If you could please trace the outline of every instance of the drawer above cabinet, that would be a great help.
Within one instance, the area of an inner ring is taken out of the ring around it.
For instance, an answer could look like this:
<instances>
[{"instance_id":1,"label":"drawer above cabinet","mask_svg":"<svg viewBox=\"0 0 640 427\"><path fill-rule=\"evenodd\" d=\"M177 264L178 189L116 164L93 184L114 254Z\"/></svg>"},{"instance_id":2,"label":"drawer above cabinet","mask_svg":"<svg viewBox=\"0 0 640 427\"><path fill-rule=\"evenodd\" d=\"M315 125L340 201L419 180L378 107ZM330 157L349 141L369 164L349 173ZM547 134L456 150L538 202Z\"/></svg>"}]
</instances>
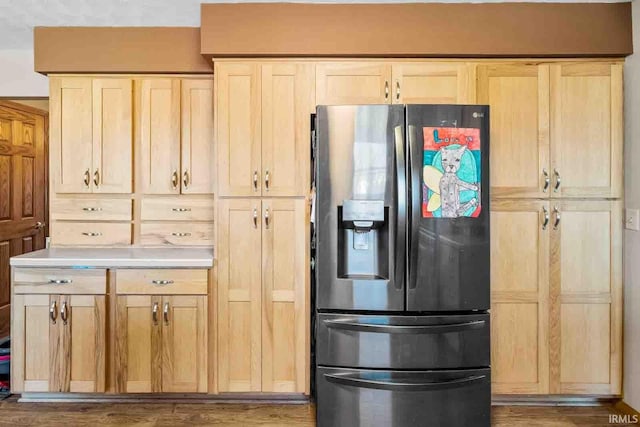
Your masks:
<instances>
[{"instance_id":1,"label":"drawer above cabinet","mask_svg":"<svg viewBox=\"0 0 640 427\"><path fill-rule=\"evenodd\" d=\"M141 236L140 241L141 245L156 246L213 246L213 240L214 230L213 223L172 222L166 223L143 223L141 226Z\"/></svg>"},{"instance_id":2,"label":"drawer above cabinet","mask_svg":"<svg viewBox=\"0 0 640 427\"><path fill-rule=\"evenodd\" d=\"M64 222L54 221L51 230L52 245L59 246L100 246L131 245L131 223L125 223L73 222Z\"/></svg>"},{"instance_id":3,"label":"drawer above cabinet","mask_svg":"<svg viewBox=\"0 0 640 427\"><path fill-rule=\"evenodd\" d=\"M96 198L89 199L70 198L55 198L51 204L51 214L53 220L79 220L83 221L88 220L111 221L130 221L132 218L132 203L131 199Z\"/></svg>"},{"instance_id":4,"label":"drawer above cabinet","mask_svg":"<svg viewBox=\"0 0 640 427\"><path fill-rule=\"evenodd\" d=\"M116 274L117 292L119 294L156 295L206 295L208 291L208 270L182 269L133 269L131 270L117 270Z\"/></svg>"},{"instance_id":5,"label":"drawer above cabinet","mask_svg":"<svg viewBox=\"0 0 640 427\"><path fill-rule=\"evenodd\" d=\"M13 284L14 293L19 294L106 294L106 269L81 269L83 270L58 268L59 269L41 268L14 268L13 273Z\"/></svg>"},{"instance_id":6,"label":"drawer above cabinet","mask_svg":"<svg viewBox=\"0 0 640 427\"><path fill-rule=\"evenodd\" d=\"M166 220L169 221L214 221L214 199L196 198L170 197L172 198L142 199L142 205L141 220L146 221Z\"/></svg>"}]
</instances>

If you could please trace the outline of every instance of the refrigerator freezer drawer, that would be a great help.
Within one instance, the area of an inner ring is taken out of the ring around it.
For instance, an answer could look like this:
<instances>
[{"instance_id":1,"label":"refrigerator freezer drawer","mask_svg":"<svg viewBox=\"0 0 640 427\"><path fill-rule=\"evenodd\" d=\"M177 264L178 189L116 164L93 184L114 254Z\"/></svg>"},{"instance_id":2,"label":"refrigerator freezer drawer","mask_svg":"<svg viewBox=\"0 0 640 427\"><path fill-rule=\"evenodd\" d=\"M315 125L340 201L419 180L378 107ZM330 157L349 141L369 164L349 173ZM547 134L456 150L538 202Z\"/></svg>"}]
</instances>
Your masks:
<instances>
[{"instance_id":1,"label":"refrigerator freezer drawer","mask_svg":"<svg viewBox=\"0 0 640 427\"><path fill-rule=\"evenodd\" d=\"M338 314L318 313L317 326L317 363L321 365L392 369L437 369L490 366L490 319L488 314L442 316L399 316Z\"/></svg>"},{"instance_id":2,"label":"refrigerator freezer drawer","mask_svg":"<svg viewBox=\"0 0 640 427\"><path fill-rule=\"evenodd\" d=\"M423 371L394 371L318 367L316 377L318 390L317 407L317 427L334 427L339 426L362 427L380 426L407 427L424 426L437 427L472 426L477 427L490 426L490 404L491 396L490 369Z\"/></svg>"}]
</instances>

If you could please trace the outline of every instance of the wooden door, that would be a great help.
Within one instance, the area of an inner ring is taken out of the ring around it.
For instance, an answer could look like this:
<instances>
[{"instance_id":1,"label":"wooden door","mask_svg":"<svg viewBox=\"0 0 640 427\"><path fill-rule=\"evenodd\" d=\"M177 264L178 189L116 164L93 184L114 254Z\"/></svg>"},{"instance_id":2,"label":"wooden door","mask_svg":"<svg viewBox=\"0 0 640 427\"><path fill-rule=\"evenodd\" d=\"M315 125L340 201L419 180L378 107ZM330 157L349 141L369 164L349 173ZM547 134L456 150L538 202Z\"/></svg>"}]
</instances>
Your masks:
<instances>
[{"instance_id":1,"label":"wooden door","mask_svg":"<svg viewBox=\"0 0 640 427\"><path fill-rule=\"evenodd\" d=\"M378 104L391 104L391 64L382 62L332 62L316 64L316 104L321 105Z\"/></svg>"},{"instance_id":2,"label":"wooden door","mask_svg":"<svg viewBox=\"0 0 640 427\"><path fill-rule=\"evenodd\" d=\"M161 376L162 368L162 330L160 325L162 314L162 302L160 297L145 295L119 295L116 299L116 310L115 375L116 391L120 393L139 393L158 392L162 391L162 380Z\"/></svg>"},{"instance_id":3,"label":"wooden door","mask_svg":"<svg viewBox=\"0 0 640 427\"><path fill-rule=\"evenodd\" d=\"M133 149L132 140L132 83L131 79L115 78L104 78L102 79L94 79L92 83L93 115L93 156L92 181L94 193L132 193L132 153Z\"/></svg>"},{"instance_id":4,"label":"wooden door","mask_svg":"<svg viewBox=\"0 0 640 427\"><path fill-rule=\"evenodd\" d=\"M500 200L492 202L491 210L491 281L492 285L491 318L492 391L496 394L545 394L549 392L548 324L549 311L548 262L550 225L549 203L545 201L523 200Z\"/></svg>"},{"instance_id":5,"label":"wooden door","mask_svg":"<svg viewBox=\"0 0 640 427\"><path fill-rule=\"evenodd\" d=\"M67 305L68 319L66 323L60 318L62 324L61 345L63 355L61 372L64 379L62 383L62 391L86 393L91 392L104 392L106 371L105 365L106 355L106 308L104 295L65 295L60 297L60 309Z\"/></svg>"},{"instance_id":6,"label":"wooden door","mask_svg":"<svg viewBox=\"0 0 640 427\"><path fill-rule=\"evenodd\" d=\"M92 168L93 163L92 156L93 147L92 136L92 79L87 77L51 77L50 82L50 109L51 118L50 141L50 157L51 173L54 191L58 193L91 193Z\"/></svg>"},{"instance_id":7,"label":"wooden door","mask_svg":"<svg viewBox=\"0 0 640 427\"><path fill-rule=\"evenodd\" d=\"M490 106L490 126L491 148L490 158L491 172L491 197L509 197L548 198L551 191L552 172L549 168L549 66L530 64L491 64L478 66L478 91L477 100L479 104L486 104Z\"/></svg>"},{"instance_id":8,"label":"wooden door","mask_svg":"<svg viewBox=\"0 0 640 427\"><path fill-rule=\"evenodd\" d=\"M139 98L140 109L139 118L139 127L141 146L141 169L142 191L146 194L179 194L180 190L180 79L148 78L140 81Z\"/></svg>"},{"instance_id":9,"label":"wooden door","mask_svg":"<svg viewBox=\"0 0 640 427\"><path fill-rule=\"evenodd\" d=\"M166 296L162 297L163 307L163 329L162 352L163 356L162 369L162 392L194 392L207 393L207 296L188 296Z\"/></svg>"},{"instance_id":10,"label":"wooden door","mask_svg":"<svg viewBox=\"0 0 640 427\"><path fill-rule=\"evenodd\" d=\"M213 79L183 79L181 83L181 130L182 134L181 149L181 172L182 194L213 194L215 186L214 179L216 172L216 167L214 159L214 140Z\"/></svg>"},{"instance_id":11,"label":"wooden door","mask_svg":"<svg viewBox=\"0 0 640 427\"><path fill-rule=\"evenodd\" d=\"M313 65L300 63L267 63L262 66L262 157L262 196L305 196L309 189L310 171L309 161L310 157L310 115L315 112Z\"/></svg>"},{"instance_id":12,"label":"wooden door","mask_svg":"<svg viewBox=\"0 0 640 427\"><path fill-rule=\"evenodd\" d=\"M475 65L461 62L435 62L431 63L427 62L419 63L399 62L392 65L393 86L392 91L392 103L397 104L475 104Z\"/></svg>"},{"instance_id":13,"label":"wooden door","mask_svg":"<svg viewBox=\"0 0 640 427\"><path fill-rule=\"evenodd\" d=\"M550 280L551 314L550 327L550 394L576 394L621 395L622 340L622 201L551 201L552 213L551 222L558 225L551 233Z\"/></svg>"},{"instance_id":14,"label":"wooden door","mask_svg":"<svg viewBox=\"0 0 640 427\"><path fill-rule=\"evenodd\" d=\"M218 388L221 392L261 391L261 236L262 212L260 200L242 199L220 199L218 203L218 243L217 247L218 267Z\"/></svg>"},{"instance_id":15,"label":"wooden door","mask_svg":"<svg viewBox=\"0 0 640 427\"><path fill-rule=\"evenodd\" d=\"M220 196L259 196L262 190L261 167L261 93L260 66L255 63L215 63L216 86L215 96L216 116L216 139L218 154L218 190Z\"/></svg>"},{"instance_id":16,"label":"wooden door","mask_svg":"<svg viewBox=\"0 0 640 427\"><path fill-rule=\"evenodd\" d=\"M262 245L262 392L307 392L306 383L309 367L308 338L309 328L308 283L307 279L308 261L308 234L306 222L307 215L305 199L265 199L262 203L263 214Z\"/></svg>"},{"instance_id":17,"label":"wooden door","mask_svg":"<svg viewBox=\"0 0 640 427\"><path fill-rule=\"evenodd\" d=\"M62 355L59 350L60 336L60 324L58 310L60 306L59 296L45 294L35 295L15 294L13 302L12 336L11 391L15 393L61 391L61 382L59 376L59 368Z\"/></svg>"},{"instance_id":18,"label":"wooden door","mask_svg":"<svg viewBox=\"0 0 640 427\"><path fill-rule=\"evenodd\" d=\"M616 198L622 196L623 105L623 65L619 63L580 63L551 65L551 162L554 174L552 197L587 197Z\"/></svg>"},{"instance_id":19,"label":"wooden door","mask_svg":"<svg viewBox=\"0 0 640 427\"><path fill-rule=\"evenodd\" d=\"M10 301L11 291L9 258L15 256L45 247L45 233L47 184L45 152L46 125L47 117L45 112L10 102L1 101L0 106L0 338L9 335L10 315Z\"/></svg>"}]
</instances>

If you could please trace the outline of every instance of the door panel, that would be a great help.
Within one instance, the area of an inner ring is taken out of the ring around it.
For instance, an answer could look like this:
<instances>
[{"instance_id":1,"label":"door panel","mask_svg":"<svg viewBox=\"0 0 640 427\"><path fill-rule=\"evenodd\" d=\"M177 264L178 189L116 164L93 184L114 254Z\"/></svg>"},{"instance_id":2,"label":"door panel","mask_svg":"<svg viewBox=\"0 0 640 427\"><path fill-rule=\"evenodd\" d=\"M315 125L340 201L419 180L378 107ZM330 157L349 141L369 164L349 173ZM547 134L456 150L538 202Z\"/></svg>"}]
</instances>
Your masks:
<instances>
[{"instance_id":1,"label":"door panel","mask_svg":"<svg viewBox=\"0 0 640 427\"><path fill-rule=\"evenodd\" d=\"M216 142L218 146L218 190L220 196L260 196L262 187L261 172L261 96L260 66L254 63L216 63L215 67L216 83Z\"/></svg>"},{"instance_id":2,"label":"door panel","mask_svg":"<svg viewBox=\"0 0 640 427\"><path fill-rule=\"evenodd\" d=\"M306 337L309 329L308 321L309 315L307 302L308 298L306 277L308 253L306 246L308 235L306 224L306 204L304 199L263 199L262 208L264 217L262 232L262 391L285 392L296 392L301 393L305 391L306 374L309 368L308 342Z\"/></svg>"},{"instance_id":3,"label":"door panel","mask_svg":"<svg viewBox=\"0 0 640 427\"><path fill-rule=\"evenodd\" d=\"M181 171L182 194L209 194L214 193L216 168L214 156L213 99L213 79L182 79L181 125L182 139L181 148L182 152Z\"/></svg>"},{"instance_id":4,"label":"door panel","mask_svg":"<svg viewBox=\"0 0 640 427\"><path fill-rule=\"evenodd\" d=\"M391 64L387 63L363 62L336 62L334 63L321 63L316 65L316 105L390 104L391 102Z\"/></svg>"},{"instance_id":5,"label":"door panel","mask_svg":"<svg viewBox=\"0 0 640 427\"><path fill-rule=\"evenodd\" d=\"M305 196L309 188L310 115L315 112L313 65L293 63L262 64L262 166L263 196Z\"/></svg>"},{"instance_id":6,"label":"door panel","mask_svg":"<svg viewBox=\"0 0 640 427\"><path fill-rule=\"evenodd\" d=\"M93 150L92 185L94 193L132 193L132 187L132 86L132 81L128 79L94 79L92 83L93 101Z\"/></svg>"},{"instance_id":7,"label":"door panel","mask_svg":"<svg viewBox=\"0 0 640 427\"><path fill-rule=\"evenodd\" d=\"M139 95L140 101L140 111L139 115L140 125L141 153L141 169L142 191L146 194L179 194L180 188L180 79L142 79L140 83Z\"/></svg>"},{"instance_id":8,"label":"door panel","mask_svg":"<svg viewBox=\"0 0 640 427\"><path fill-rule=\"evenodd\" d=\"M261 312L261 232L262 212L259 200L237 199L219 199L217 235L218 241L218 366L218 386L220 392L245 391L261 391Z\"/></svg>"},{"instance_id":9,"label":"door panel","mask_svg":"<svg viewBox=\"0 0 640 427\"><path fill-rule=\"evenodd\" d=\"M392 68L393 81L392 94L392 103L397 104L473 104L475 100L475 87L474 65L459 62L451 63L440 62L438 63L393 63Z\"/></svg>"},{"instance_id":10,"label":"door panel","mask_svg":"<svg viewBox=\"0 0 640 427\"><path fill-rule=\"evenodd\" d=\"M478 103L490 105L491 169L491 197L528 197L547 198L550 192L550 181L546 184L545 177L550 179L549 160L549 66L521 64L509 65L497 64L478 66Z\"/></svg>"},{"instance_id":11,"label":"door panel","mask_svg":"<svg viewBox=\"0 0 640 427\"><path fill-rule=\"evenodd\" d=\"M622 150L623 136L622 111L623 105L622 72L623 64L593 63L581 64L557 64L551 66L551 129L552 167L559 175L561 182L554 181L554 187L558 185L558 190L551 193L552 197L588 197L613 198L622 196Z\"/></svg>"}]
</instances>

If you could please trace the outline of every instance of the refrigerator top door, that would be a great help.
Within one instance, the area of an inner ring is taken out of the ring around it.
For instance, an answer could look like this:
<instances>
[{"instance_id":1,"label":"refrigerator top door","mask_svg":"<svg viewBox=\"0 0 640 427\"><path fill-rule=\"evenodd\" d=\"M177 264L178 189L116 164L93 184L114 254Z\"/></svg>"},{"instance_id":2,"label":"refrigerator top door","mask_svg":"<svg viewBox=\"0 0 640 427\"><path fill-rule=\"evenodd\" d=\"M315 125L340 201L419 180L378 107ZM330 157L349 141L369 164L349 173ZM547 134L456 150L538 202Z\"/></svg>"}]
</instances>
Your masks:
<instances>
[{"instance_id":1,"label":"refrigerator top door","mask_svg":"<svg viewBox=\"0 0 640 427\"><path fill-rule=\"evenodd\" d=\"M316 247L316 302L318 310L376 310L403 311L405 302L405 282L406 184L404 136L404 110L402 106L377 105L357 106L319 106L317 110L316 177L316 214L315 223Z\"/></svg>"},{"instance_id":2,"label":"refrigerator top door","mask_svg":"<svg viewBox=\"0 0 640 427\"><path fill-rule=\"evenodd\" d=\"M406 109L409 172L408 277L406 306L408 311L461 311L489 309L490 291L489 132L489 106L472 105L408 105Z\"/></svg>"}]
</instances>

